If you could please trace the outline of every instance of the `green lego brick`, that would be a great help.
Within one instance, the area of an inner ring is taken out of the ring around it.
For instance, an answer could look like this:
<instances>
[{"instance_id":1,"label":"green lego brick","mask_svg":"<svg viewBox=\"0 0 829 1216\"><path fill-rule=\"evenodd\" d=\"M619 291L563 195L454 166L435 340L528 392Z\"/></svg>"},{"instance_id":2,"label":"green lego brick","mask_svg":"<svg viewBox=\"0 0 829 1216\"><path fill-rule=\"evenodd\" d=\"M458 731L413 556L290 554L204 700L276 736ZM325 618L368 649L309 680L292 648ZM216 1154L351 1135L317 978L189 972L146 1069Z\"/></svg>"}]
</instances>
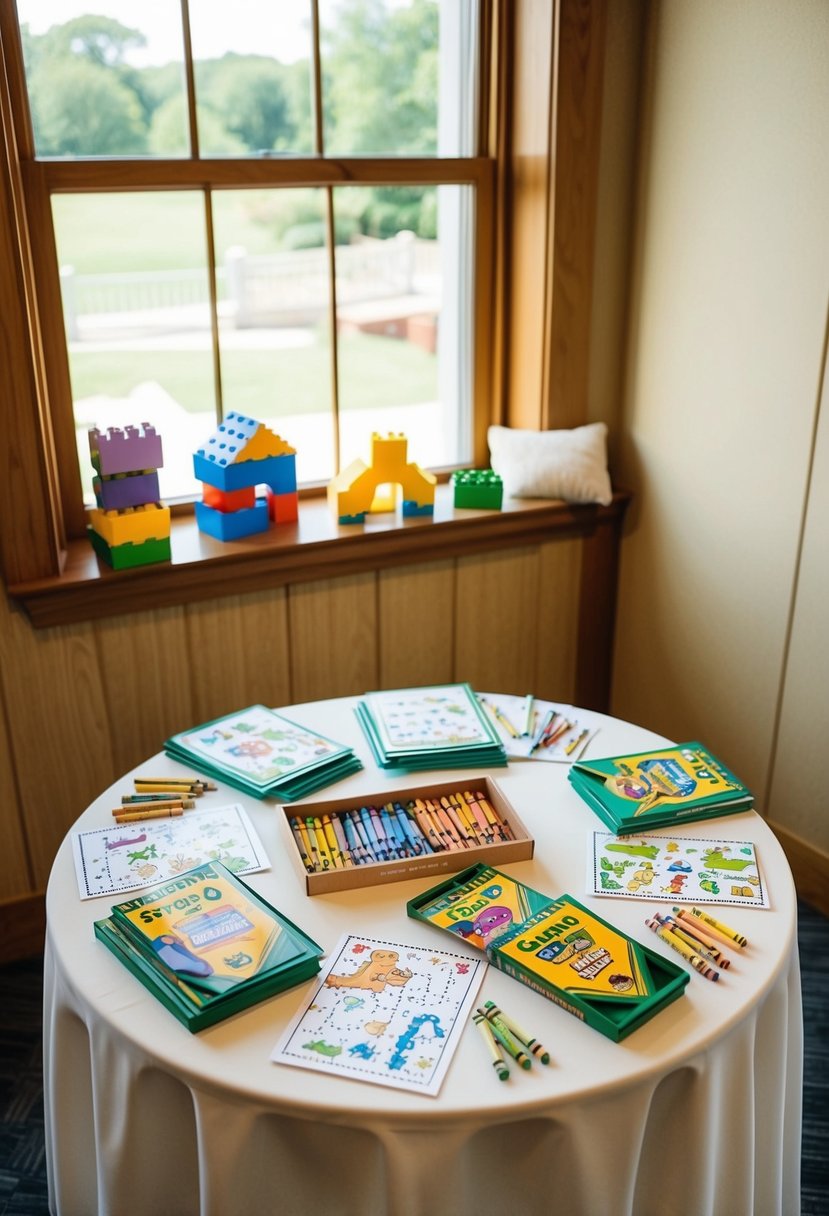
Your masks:
<instances>
[{"instance_id":1,"label":"green lego brick","mask_svg":"<svg viewBox=\"0 0 829 1216\"><path fill-rule=\"evenodd\" d=\"M451 476L454 489L454 504L455 508L501 510L503 498L503 483L501 477L490 468L480 470L458 470Z\"/></svg>"}]
</instances>

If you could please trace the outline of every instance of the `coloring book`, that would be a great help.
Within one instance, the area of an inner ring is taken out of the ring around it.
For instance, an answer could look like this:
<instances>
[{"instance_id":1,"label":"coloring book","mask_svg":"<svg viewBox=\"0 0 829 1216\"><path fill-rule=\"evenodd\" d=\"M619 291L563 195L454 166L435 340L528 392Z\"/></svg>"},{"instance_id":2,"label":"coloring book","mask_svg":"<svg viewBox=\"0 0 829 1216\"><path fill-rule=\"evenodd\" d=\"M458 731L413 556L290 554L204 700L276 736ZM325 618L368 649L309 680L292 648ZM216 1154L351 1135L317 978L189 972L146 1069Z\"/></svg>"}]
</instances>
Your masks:
<instances>
[{"instance_id":1,"label":"coloring book","mask_svg":"<svg viewBox=\"0 0 829 1216\"><path fill-rule=\"evenodd\" d=\"M236 874L246 874L268 869L269 863L263 846L244 809L238 803L227 806L188 811L180 817L133 822L73 833L72 842L76 873L81 899L118 894L167 880L206 862L217 861Z\"/></svg>"},{"instance_id":2,"label":"coloring book","mask_svg":"<svg viewBox=\"0 0 829 1216\"><path fill-rule=\"evenodd\" d=\"M689 903L711 903L769 908L768 894L759 865L755 847L751 842L685 838L681 836L620 837L598 831L592 833L589 847L587 891L594 895Z\"/></svg>"},{"instance_id":3,"label":"coloring book","mask_svg":"<svg viewBox=\"0 0 829 1216\"><path fill-rule=\"evenodd\" d=\"M486 967L485 960L475 960L448 950L424 948L349 934L337 945L321 973L318 986L276 1046L270 1058L275 1062L435 1096L438 1092L465 1025L473 1009Z\"/></svg>"}]
</instances>

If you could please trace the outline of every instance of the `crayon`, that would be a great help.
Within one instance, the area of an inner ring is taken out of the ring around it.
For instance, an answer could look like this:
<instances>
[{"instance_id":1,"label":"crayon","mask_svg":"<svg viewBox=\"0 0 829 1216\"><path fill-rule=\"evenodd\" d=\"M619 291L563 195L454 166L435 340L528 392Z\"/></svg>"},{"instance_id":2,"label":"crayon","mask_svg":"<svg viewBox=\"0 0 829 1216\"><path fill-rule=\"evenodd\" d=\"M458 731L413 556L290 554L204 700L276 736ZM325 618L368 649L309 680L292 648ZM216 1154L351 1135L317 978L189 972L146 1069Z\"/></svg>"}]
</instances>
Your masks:
<instances>
[{"instance_id":1,"label":"crayon","mask_svg":"<svg viewBox=\"0 0 829 1216\"><path fill-rule=\"evenodd\" d=\"M526 1046L532 1055L539 1059L542 1064L547 1065L550 1061L549 1052L534 1038L530 1036L510 1017L491 1001L485 1001L485 1007L488 1017L490 1009L493 1015L499 1017L513 1036Z\"/></svg>"},{"instance_id":2,"label":"crayon","mask_svg":"<svg viewBox=\"0 0 829 1216\"><path fill-rule=\"evenodd\" d=\"M358 811L355 809L348 813L361 847L365 862L372 862L376 860L372 851L370 842L360 815Z\"/></svg>"},{"instance_id":3,"label":"crayon","mask_svg":"<svg viewBox=\"0 0 829 1216\"><path fill-rule=\"evenodd\" d=\"M332 860L326 843L324 831L320 822L313 817L307 816L306 822L312 853L317 869L326 870L332 868Z\"/></svg>"},{"instance_id":4,"label":"crayon","mask_svg":"<svg viewBox=\"0 0 829 1216\"><path fill-rule=\"evenodd\" d=\"M578 737L570 741L565 747L565 754L570 755L575 751L588 734L588 729L584 728L578 736Z\"/></svg>"},{"instance_id":5,"label":"crayon","mask_svg":"<svg viewBox=\"0 0 829 1216\"><path fill-rule=\"evenodd\" d=\"M495 705L481 697L477 698L492 716L512 738L519 738L521 734L505 714Z\"/></svg>"},{"instance_id":6,"label":"crayon","mask_svg":"<svg viewBox=\"0 0 829 1216\"><path fill-rule=\"evenodd\" d=\"M490 1054L492 1063L499 1080L506 1081L509 1077L509 1069L501 1053L499 1044L493 1033L485 1016L479 1011L473 1015L473 1021L478 1028Z\"/></svg>"},{"instance_id":7,"label":"crayon","mask_svg":"<svg viewBox=\"0 0 829 1216\"><path fill-rule=\"evenodd\" d=\"M156 793L126 794L121 796L121 801L124 806L135 803L155 803L173 801L189 802L190 807L195 805L194 797L187 792L183 792L180 794L169 792Z\"/></svg>"},{"instance_id":8,"label":"crayon","mask_svg":"<svg viewBox=\"0 0 829 1216\"><path fill-rule=\"evenodd\" d=\"M346 868L352 868L355 864L345 834L342 820L339 814L332 814L330 817L332 829L336 839L338 850Z\"/></svg>"},{"instance_id":9,"label":"crayon","mask_svg":"<svg viewBox=\"0 0 829 1216\"><path fill-rule=\"evenodd\" d=\"M533 694L526 694L523 711L524 715L524 719L523 736L530 736L532 732L532 728L534 717L534 698Z\"/></svg>"},{"instance_id":10,"label":"crayon","mask_svg":"<svg viewBox=\"0 0 829 1216\"><path fill-rule=\"evenodd\" d=\"M717 982L720 977L715 968L710 967L700 955L688 946L674 934L655 919L646 919L645 924L664 942L678 953L696 970L706 978Z\"/></svg>"},{"instance_id":11,"label":"crayon","mask_svg":"<svg viewBox=\"0 0 829 1216\"><path fill-rule=\"evenodd\" d=\"M353 823L350 817L349 812L345 812L342 816L342 823L346 838L347 843L354 861L358 865L364 864L366 860L365 852L359 840Z\"/></svg>"},{"instance_id":12,"label":"crayon","mask_svg":"<svg viewBox=\"0 0 829 1216\"><path fill-rule=\"evenodd\" d=\"M488 1022L495 1037L505 1049L520 1066L525 1069L531 1069L531 1058L523 1049L522 1045L515 1040L503 1021L491 1010L485 1010L478 1008L477 1012L482 1014Z\"/></svg>"},{"instance_id":13,"label":"crayon","mask_svg":"<svg viewBox=\"0 0 829 1216\"><path fill-rule=\"evenodd\" d=\"M136 800L129 803L124 803L112 810L113 816L121 816L128 813L138 813L153 810L176 809L190 809L195 807L195 800L191 798L170 798L146 801Z\"/></svg>"},{"instance_id":14,"label":"crayon","mask_svg":"<svg viewBox=\"0 0 829 1216\"><path fill-rule=\"evenodd\" d=\"M388 860L387 849L379 841L371 815L371 808L361 807L359 811L359 817L363 827L367 841L367 847L374 860Z\"/></svg>"},{"instance_id":15,"label":"crayon","mask_svg":"<svg viewBox=\"0 0 829 1216\"><path fill-rule=\"evenodd\" d=\"M177 817L183 815L183 808L171 807L164 809L156 809L137 812L129 812L122 814L116 814L115 823L127 823L171 817Z\"/></svg>"},{"instance_id":16,"label":"crayon","mask_svg":"<svg viewBox=\"0 0 829 1216\"><path fill-rule=\"evenodd\" d=\"M727 969L730 965L730 961L713 944L709 945L710 939L704 939L704 935L698 936L689 926L686 930L687 921L681 921L669 915L655 914L654 918L662 925L681 939L707 962L713 963L723 969Z\"/></svg>"},{"instance_id":17,"label":"crayon","mask_svg":"<svg viewBox=\"0 0 829 1216\"><path fill-rule=\"evenodd\" d=\"M445 807L436 802L433 805L433 813L438 819L444 831L449 847L456 850L468 847L465 841L458 831L450 815Z\"/></svg>"},{"instance_id":18,"label":"crayon","mask_svg":"<svg viewBox=\"0 0 829 1216\"><path fill-rule=\"evenodd\" d=\"M328 850L335 868L345 868L345 860L340 851L336 835L334 831L329 813L324 813L321 820L321 824Z\"/></svg>"},{"instance_id":19,"label":"crayon","mask_svg":"<svg viewBox=\"0 0 829 1216\"><path fill-rule=\"evenodd\" d=\"M682 926L687 928L689 933L703 933L713 942L734 948L737 944L735 941L719 931L707 922L695 917L688 909L678 908L672 908L673 913Z\"/></svg>"},{"instance_id":20,"label":"crayon","mask_svg":"<svg viewBox=\"0 0 829 1216\"><path fill-rule=\"evenodd\" d=\"M714 930L723 935L730 943L734 943L741 948L748 947L748 941L743 935L727 926L696 906L692 906L690 914L704 923L709 929Z\"/></svg>"},{"instance_id":21,"label":"crayon","mask_svg":"<svg viewBox=\"0 0 829 1216\"><path fill-rule=\"evenodd\" d=\"M479 804L490 821L497 826L502 839L514 839L514 835L507 822L498 816L494 810L486 797L482 792L478 791L475 796Z\"/></svg>"},{"instance_id":22,"label":"crayon","mask_svg":"<svg viewBox=\"0 0 829 1216\"><path fill-rule=\"evenodd\" d=\"M447 850L451 847L450 842L436 809L434 802L429 799L425 799L425 806L426 814L433 826L435 834L443 850Z\"/></svg>"},{"instance_id":23,"label":"crayon","mask_svg":"<svg viewBox=\"0 0 829 1216\"><path fill-rule=\"evenodd\" d=\"M195 785L202 786L209 790L213 790L217 789L216 784L204 778L194 775L169 775L165 776L154 776L150 777L146 776L134 778L134 785L145 784L154 784L158 783L182 785Z\"/></svg>"},{"instance_id":24,"label":"crayon","mask_svg":"<svg viewBox=\"0 0 829 1216\"><path fill-rule=\"evenodd\" d=\"M404 807L399 802L389 803L389 816L392 828L396 835L399 843L400 856L411 857L419 855L422 851L419 843L415 838L410 829L409 820Z\"/></svg>"},{"instance_id":25,"label":"crayon","mask_svg":"<svg viewBox=\"0 0 829 1216\"><path fill-rule=\"evenodd\" d=\"M413 801L406 806L406 817L408 821L410 830L422 853L433 853L434 851L419 822Z\"/></svg>"},{"instance_id":26,"label":"crayon","mask_svg":"<svg viewBox=\"0 0 829 1216\"><path fill-rule=\"evenodd\" d=\"M314 864L307 851L299 829L299 821L295 818L290 818L289 821L291 830L298 850L304 866L307 872L314 872Z\"/></svg>"},{"instance_id":27,"label":"crayon","mask_svg":"<svg viewBox=\"0 0 829 1216\"><path fill-rule=\"evenodd\" d=\"M462 847L470 847L474 842L472 835L460 815L453 795L449 797L442 796L439 801L443 811L444 821L448 820L454 838L458 840Z\"/></svg>"},{"instance_id":28,"label":"crayon","mask_svg":"<svg viewBox=\"0 0 829 1216\"><path fill-rule=\"evenodd\" d=\"M547 712L533 739L530 750L530 754L537 750L555 718L558 715L556 710L550 708Z\"/></svg>"}]
</instances>

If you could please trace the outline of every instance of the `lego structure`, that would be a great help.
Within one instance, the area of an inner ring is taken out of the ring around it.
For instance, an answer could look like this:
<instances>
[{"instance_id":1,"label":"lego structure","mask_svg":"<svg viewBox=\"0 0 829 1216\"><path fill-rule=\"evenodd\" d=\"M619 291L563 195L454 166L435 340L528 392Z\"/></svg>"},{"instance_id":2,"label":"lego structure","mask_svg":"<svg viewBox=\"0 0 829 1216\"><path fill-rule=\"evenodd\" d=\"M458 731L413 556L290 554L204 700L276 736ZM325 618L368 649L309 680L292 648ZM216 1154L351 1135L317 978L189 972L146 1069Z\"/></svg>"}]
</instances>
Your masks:
<instances>
[{"instance_id":1,"label":"lego structure","mask_svg":"<svg viewBox=\"0 0 829 1216\"><path fill-rule=\"evenodd\" d=\"M147 422L139 425L108 429L104 432L94 427L89 429L88 438L91 461L96 473L93 484L97 507L91 511L87 534L98 556L115 569L123 569L171 559L170 510L159 502L158 469L163 466L161 438Z\"/></svg>"},{"instance_id":2,"label":"lego structure","mask_svg":"<svg viewBox=\"0 0 829 1216\"><path fill-rule=\"evenodd\" d=\"M327 488L328 501L340 524L364 523L366 514L395 511L398 489L403 516L433 515L436 479L434 475L423 470L416 464L407 460L407 438L401 434L391 434L384 437L374 432L371 441L371 462L368 466L361 460L356 460L334 477Z\"/></svg>"},{"instance_id":3,"label":"lego structure","mask_svg":"<svg viewBox=\"0 0 829 1216\"><path fill-rule=\"evenodd\" d=\"M454 508L501 510L503 501L503 482L501 476L492 469L459 470L452 474Z\"/></svg>"},{"instance_id":4,"label":"lego structure","mask_svg":"<svg viewBox=\"0 0 829 1216\"><path fill-rule=\"evenodd\" d=\"M298 498L294 449L261 422L232 411L194 456L194 473L202 483L202 500L194 505L199 529L221 541L230 541L268 530L272 522L278 525L297 521L298 515ZM266 487L266 496L256 497L257 486Z\"/></svg>"}]
</instances>

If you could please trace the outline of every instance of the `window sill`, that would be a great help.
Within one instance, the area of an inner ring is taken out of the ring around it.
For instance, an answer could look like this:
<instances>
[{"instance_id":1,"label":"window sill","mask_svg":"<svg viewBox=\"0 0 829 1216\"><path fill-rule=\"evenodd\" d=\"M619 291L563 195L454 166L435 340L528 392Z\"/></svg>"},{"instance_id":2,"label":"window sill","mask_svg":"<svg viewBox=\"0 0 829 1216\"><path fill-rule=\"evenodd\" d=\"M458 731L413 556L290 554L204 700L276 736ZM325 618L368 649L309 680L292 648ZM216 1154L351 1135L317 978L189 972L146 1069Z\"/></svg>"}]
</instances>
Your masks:
<instances>
[{"instance_id":1,"label":"window sill","mask_svg":"<svg viewBox=\"0 0 829 1216\"><path fill-rule=\"evenodd\" d=\"M451 485L437 486L434 516L404 519L387 513L367 517L366 525L341 526L336 523L325 499L301 499L297 524L282 525L241 541L222 543L200 533L192 516L173 518L171 535L172 561L117 572L100 563L86 539L69 543L62 575L8 587L9 595L20 603L37 629L246 593L388 567L441 560L510 547L514 548L570 535L588 535L601 525L619 530L631 495L617 490L609 507L570 504L557 500L505 500L503 511L455 510Z\"/></svg>"}]
</instances>

